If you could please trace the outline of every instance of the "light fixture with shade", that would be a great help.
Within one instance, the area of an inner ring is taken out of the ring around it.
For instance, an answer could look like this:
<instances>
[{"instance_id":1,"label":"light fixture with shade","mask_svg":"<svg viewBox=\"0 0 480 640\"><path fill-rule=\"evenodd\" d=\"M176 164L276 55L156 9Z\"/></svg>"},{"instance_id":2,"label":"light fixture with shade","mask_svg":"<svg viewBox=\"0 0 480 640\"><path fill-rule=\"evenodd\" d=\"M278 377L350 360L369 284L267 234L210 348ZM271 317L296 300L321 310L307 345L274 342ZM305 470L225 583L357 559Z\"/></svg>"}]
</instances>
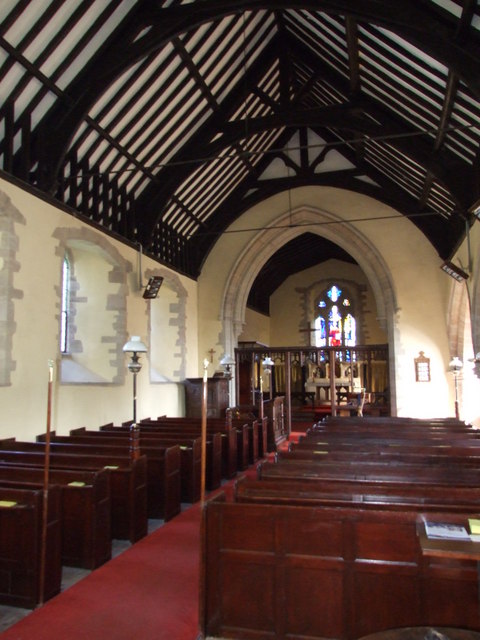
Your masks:
<instances>
[{"instance_id":1,"label":"light fixture with shade","mask_svg":"<svg viewBox=\"0 0 480 640\"><path fill-rule=\"evenodd\" d=\"M133 424L136 424L136 411L137 391L136 378L142 366L139 360L139 353L143 353L147 352L147 347L141 340L139 336L131 336L130 340L126 342L123 348L123 353L131 353L131 360L127 365L129 370L133 375Z\"/></svg>"},{"instance_id":2,"label":"light fixture with shade","mask_svg":"<svg viewBox=\"0 0 480 640\"><path fill-rule=\"evenodd\" d=\"M225 372L225 377L229 378L230 380L233 374L232 369L232 368L235 364L235 359L234 361L233 357L228 354L224 354L224 355L220 361L220 365L221 365Z\"/></svg>"},{"instance_id":3,"label":"light fixture with shade","mask_svg":"<svg viewBox=\"0 0 480 640\"><path fill-rule=\"evenodd\" d=\"M262 362L262 365L266 373L270 375L272 367L274 365L274 361L269 357L271 356L266 356Z\"/></svg>"},{"instance_id":4,"label":"light fixture with shade","mask_svg":"<svg viewBox=\"0 0 480 640\"><path fill-rule=\"evenodd\" d=\"M271 375L273 364L274 366L274 361L267 355L261 362L263 370L260 374L259 380L260 384L260 416L263 420L263 372L269 377ZM270 383L270 395L271 397L272 388Z\"/></svg>"}]
</instances>

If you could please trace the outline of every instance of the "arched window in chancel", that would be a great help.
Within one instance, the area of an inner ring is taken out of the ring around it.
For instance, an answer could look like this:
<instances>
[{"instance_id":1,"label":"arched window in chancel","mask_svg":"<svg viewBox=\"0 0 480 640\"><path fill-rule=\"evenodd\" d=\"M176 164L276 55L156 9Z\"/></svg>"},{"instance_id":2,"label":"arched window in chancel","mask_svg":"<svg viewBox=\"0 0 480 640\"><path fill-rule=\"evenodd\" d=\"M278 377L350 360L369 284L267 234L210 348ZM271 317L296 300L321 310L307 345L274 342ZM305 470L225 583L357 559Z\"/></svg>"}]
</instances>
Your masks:
<instances>
[{"instance_id":1,"label":"arched window in chancel","mask_svg":"<svg viewBox=\"0 0 480 640\"><path fill-rule=\"evenodd\" d=\"M343 347L356 345L356 320L351 298L347 289L342 289L333 283L329 288L325 289L317 300L316 305L316 316L314 322L314 343L316 347Z\"/></svg>"}]
</instances>

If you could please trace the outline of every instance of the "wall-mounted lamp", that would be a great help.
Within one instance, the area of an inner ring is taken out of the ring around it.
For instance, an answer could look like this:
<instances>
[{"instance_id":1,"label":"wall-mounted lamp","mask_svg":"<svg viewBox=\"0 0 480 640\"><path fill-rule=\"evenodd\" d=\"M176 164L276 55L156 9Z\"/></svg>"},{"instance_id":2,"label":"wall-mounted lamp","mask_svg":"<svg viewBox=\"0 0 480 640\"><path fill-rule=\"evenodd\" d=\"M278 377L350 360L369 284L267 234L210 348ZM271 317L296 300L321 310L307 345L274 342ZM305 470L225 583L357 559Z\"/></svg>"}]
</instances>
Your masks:
<instances>
[{"instance_id":1,"label":"wall-mounted lamp","mask_svg":"<svg viewBox=\"0 0 480 640\"><path fill-rule=\"evenodd\" d=\"M455 416L458 421L459 418L458 392L458 377L463 365L462 361L455 355L449 363L449 370L453 373L454 377L455 391Z\"/></svg>"},{"instance_id":2,"label":"wall-mounted lamp","mask_svg":"<svg viewBox=\"0 0 480 640\"><path fill-rule=\"evenodd\" d=\"M459 282L462 282L468 279L468 274L459 267L458 267L449 261L445 261L441 266L442 270Z\"/></svg>"},{"instance_id":3,"label":"wall-mounted lamp","mask_svg":"<svg viewBox=\"0 0 480 640\"><path fill-rule=\"evenodd\" d=\"M143 293L143 298L148 299L153 299L157 297L160 288L163 282L164 278L160 276L152 276L149 280Z\"/></svg>"},{"instance_id":4,"label":"wall-mounted lamp","mask_svg":"<svg viewBox=\"0 0 480 640\"><path fill-rule=\"evenodd\" d=\"M147 346L141 341L139 336L131 336L130 340L123 346L123 352L132 354L131 359L127 366L129 370L133 375L133 424L136 424L136 407L137 393L136 378L142 366L139 360L139 353L143 353L147 352Z\"/></svg>"}]
</instances>

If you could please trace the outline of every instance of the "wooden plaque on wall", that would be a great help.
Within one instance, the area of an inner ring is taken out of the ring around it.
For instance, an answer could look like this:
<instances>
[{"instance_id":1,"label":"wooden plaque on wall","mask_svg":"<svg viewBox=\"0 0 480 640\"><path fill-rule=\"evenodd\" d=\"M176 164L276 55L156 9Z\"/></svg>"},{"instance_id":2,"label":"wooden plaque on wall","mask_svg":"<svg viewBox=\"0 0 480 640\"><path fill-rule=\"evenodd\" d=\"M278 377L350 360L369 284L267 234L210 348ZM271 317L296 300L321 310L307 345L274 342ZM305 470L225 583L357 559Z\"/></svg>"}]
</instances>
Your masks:
<instances>
[{"instance_id":1,"label":"wooden plaque on wall","mask_svg":"<svg viewBox=\"0 0 480 640\"><path fill-rule=\"evenodd\" d=\"M425 356L423 351L420 351L418 357L414 359L415 369L415 374L416 382L430 382L430 359Z\"/></svg>"}]
</instances>

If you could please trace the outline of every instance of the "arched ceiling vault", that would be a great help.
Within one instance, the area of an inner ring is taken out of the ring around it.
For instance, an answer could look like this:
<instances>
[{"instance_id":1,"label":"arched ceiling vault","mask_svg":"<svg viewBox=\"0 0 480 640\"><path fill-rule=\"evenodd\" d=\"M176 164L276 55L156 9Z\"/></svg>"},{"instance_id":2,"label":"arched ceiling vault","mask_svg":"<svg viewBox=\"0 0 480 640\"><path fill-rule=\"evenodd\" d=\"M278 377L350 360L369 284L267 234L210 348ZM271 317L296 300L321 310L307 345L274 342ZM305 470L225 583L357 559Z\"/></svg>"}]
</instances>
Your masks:
<instances>
[{"instance_id":1,"label":"arched ceiling vault","mask_svg":"<svg viewBox=\"0 0 480 640\"><path fill-rule=\"evenodd\" d=\"M480 197L480 10L477 0L324 0L311 1L209 0L11 0L0 4L0 169L4 176L20 181L115 235L137 245L159 261L195 279L218 236L249 207L278 192L309 184L339 187L374 197L410 217L437 250L439 261L450 258L473 220L470 210ZM254 285L252 301L270 294L273 286L316 256L332 256L336 249L307 233L273 257Z\"/></svg>"}]
</instances>

